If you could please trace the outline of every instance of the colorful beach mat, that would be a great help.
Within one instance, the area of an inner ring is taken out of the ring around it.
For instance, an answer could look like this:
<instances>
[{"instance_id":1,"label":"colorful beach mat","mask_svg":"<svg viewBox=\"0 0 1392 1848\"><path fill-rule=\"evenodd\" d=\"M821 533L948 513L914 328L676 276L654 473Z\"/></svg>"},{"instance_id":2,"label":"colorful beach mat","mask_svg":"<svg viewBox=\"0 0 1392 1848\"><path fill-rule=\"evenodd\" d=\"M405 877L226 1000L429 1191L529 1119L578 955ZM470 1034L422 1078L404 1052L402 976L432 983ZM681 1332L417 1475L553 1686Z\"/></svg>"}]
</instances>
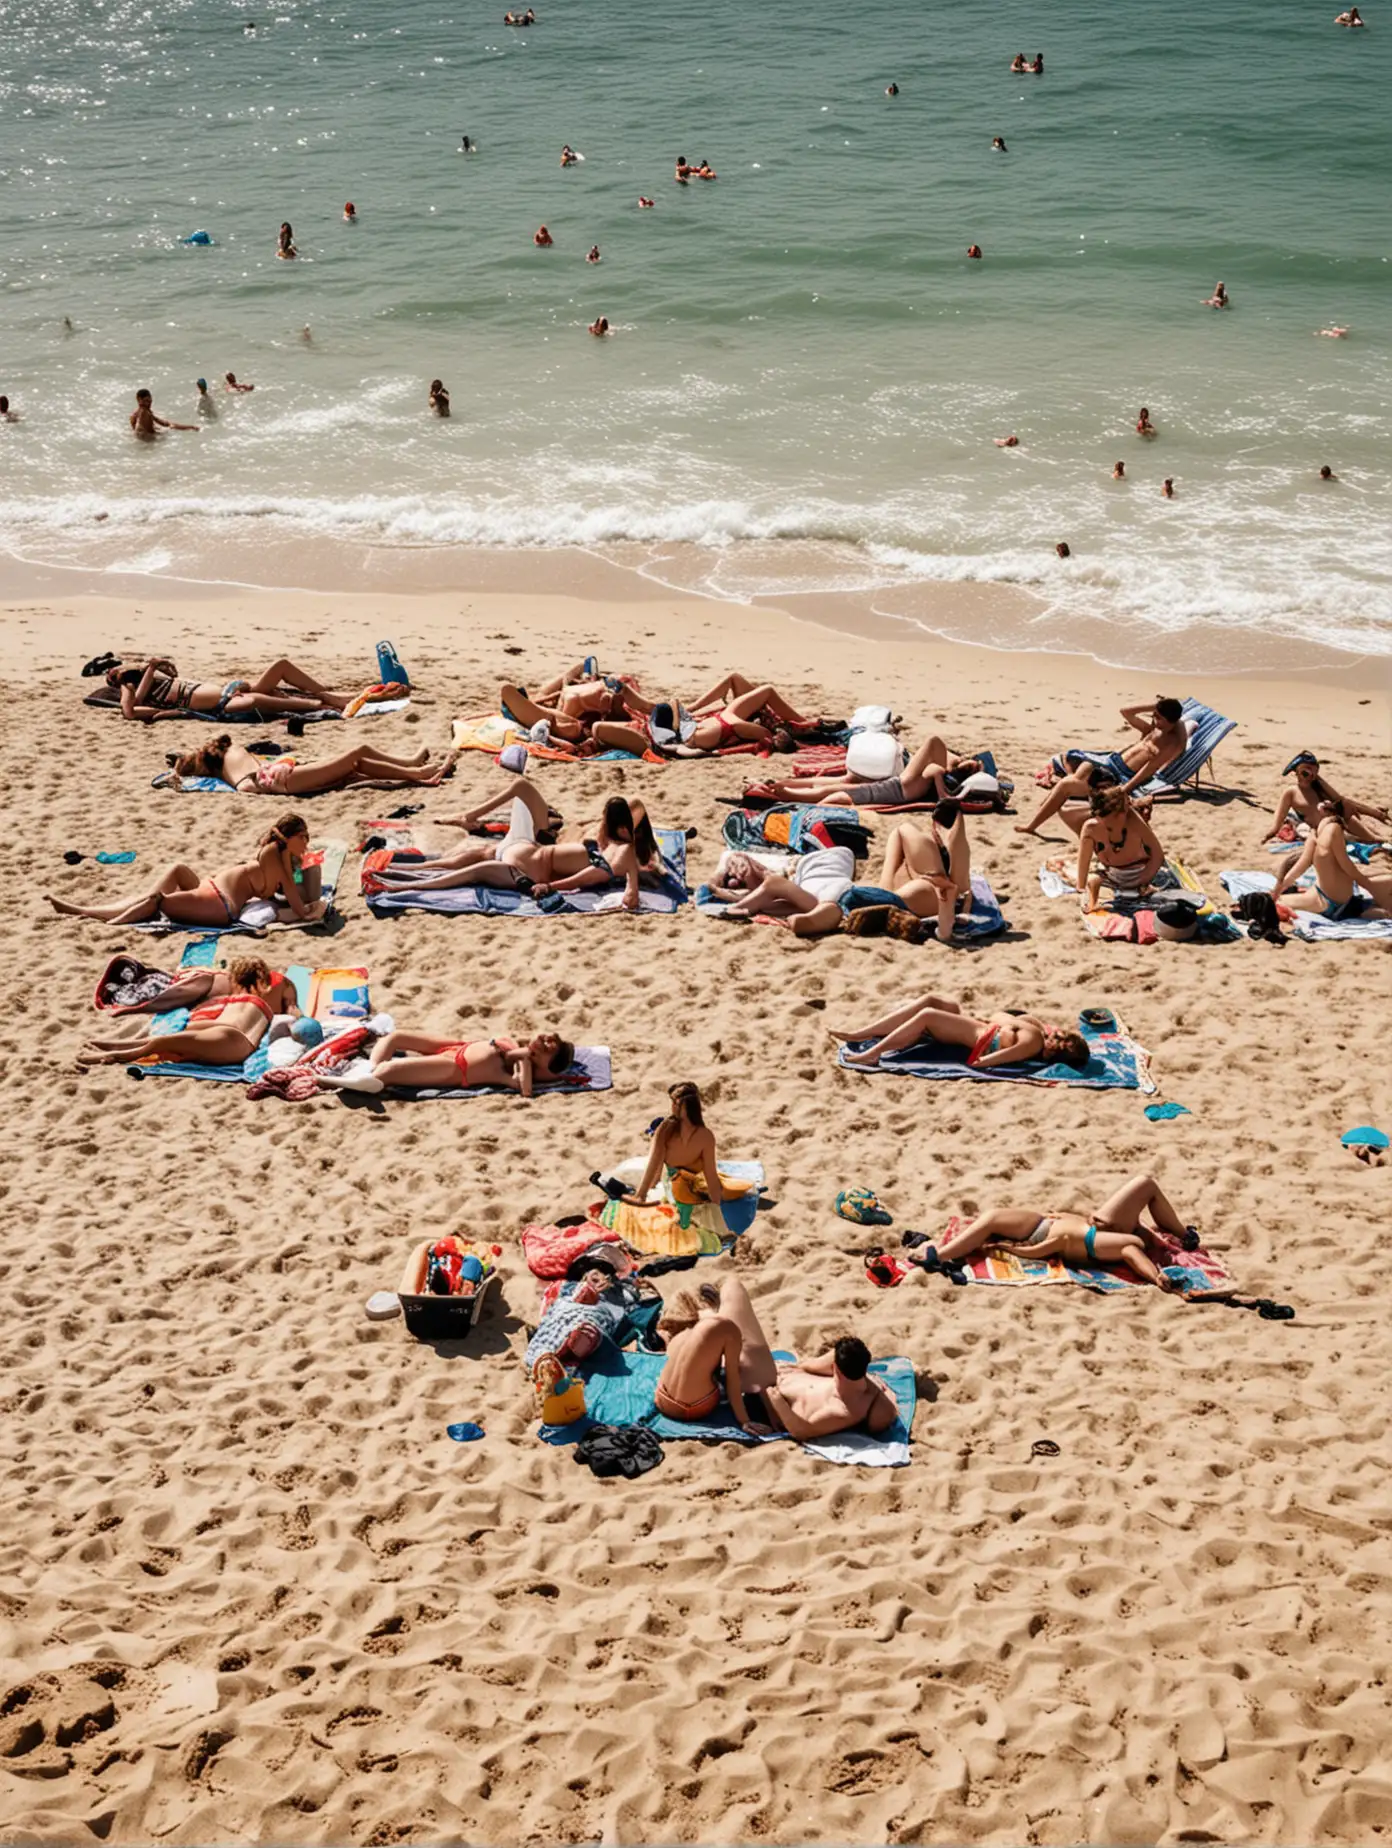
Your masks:
<instances>
[{"instance_id":1,"label":"colorful beach mat","mask_svg":"<svg viewBox=\"0 0 1392 1848\"><path fill-rule=\"evenodd\" d=\"M1100 1294L1155 1287L1121 1269L1072 1263L1056 1255L1041 1259L1022 1258L1000 1251L987 1251L961 1261L971 1284L1014 1287L1066 1283L1076 1284ZM1192 1252L1184 1252L1176 1240L1164 1234L1158 1236L1165 1257L1158 1267L1179 1285L1180 1292L1187 1300L1232 1294L1237 1286L1222 1258L1202 1247ZM961 1220L953 1217L937 1242L939 1248L961 1228Z\"/></svg>"},{"instance_id":2,"label":"colorful beach mat","mask_svg":"<svg viewBox=\"0 0 1392 1848\"><path fill-rule=\"evenodd\" d=\"M425 891L401 891L383 888L376 876L402 849L398 847L376 849L364 857L359 878L365 901L375 917L386 917L414 910L448 916L474 915L535 918L549 916L601 915L622 911L623 882L615 881L610 886L564 893L564 906L548 907L516 891L477 886ZM650 914L674 914L690 897L686 882L687 841L684 830L654 829L658 846L667 870L660 887L640 889L639 912ZM422 855L418 863L429 866L430 860Z\"/></svg>"},{"instance_id":3,"label":"colorful beach mat","mask_svg":"<svg viewBox=\"0 0 1392 1848\"><path fill-rule=\"evenodd\" d=\"M1195 941L1229 941L1241 936L1236 924L1207 898L1197 878L1182 860L1171 856L1160 868L1150 892L1143 896L1113 893L1101 897L1098 904L1081 916L1085 930L1102 940L1153 943L1159 940L1155 920L1155 908L1171 899L1198 900L1194 908L1200 929ZM1039 884L1046 898L1079 897L1070 862L1056 856L1039 867Z\"/></svg>"},{"instance_id":4,"label":"colorful beach mat","mask_svg":"<svg viewBox=\"0 0 1392 1848\"><path fill-rule=\"evenodd\" d=\"M878 1067L861 1067L847 1063L846 1052L867 1048L871 1041L850 1042L838 1048L837 1062L844 1069L872 1077L881 1073L903 1075L932 1080L967 1079L986 1081L997 1080L1089 1088L1127 1088L1151 1095L1158 1089L1150 1072L1151 1054L1119 1026L1105 1031L1089 1025L1086 1014L1079 1016L1079 1028L1089 1043L1089 1063L1082 1069L1060 1062L1049 1064L1033 1062L986 1069L968 1064L968 1048L928 1041L883 1055Z\"/></svg>"}]
</instances>

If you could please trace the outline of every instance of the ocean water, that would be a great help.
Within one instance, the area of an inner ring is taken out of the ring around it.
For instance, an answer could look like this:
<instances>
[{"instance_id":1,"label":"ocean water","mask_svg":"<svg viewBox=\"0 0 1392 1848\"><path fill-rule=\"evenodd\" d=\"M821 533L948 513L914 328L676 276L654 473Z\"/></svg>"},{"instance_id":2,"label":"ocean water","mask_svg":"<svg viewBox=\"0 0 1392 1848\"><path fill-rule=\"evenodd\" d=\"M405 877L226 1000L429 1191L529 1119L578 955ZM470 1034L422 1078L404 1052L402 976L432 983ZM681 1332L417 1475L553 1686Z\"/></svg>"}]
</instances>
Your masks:
<instances>
[{"instance_id":1,"label":"ocean water","mask_svg":"<svg viewBox=\"0 0 1392 1848\"><path fill-rule=\"evenodd\" d=\"M1392 115L1378 57L1392 14L1371 0L1367 32L1335 29L1331 0L1123 7L1114 0L854 8L839 0L663 7L540 0L535 28L505 29L502 0L228 4L221 0L0 0L0 382L23 416L0 430L0 546L30 558L175 575L317 583L326 557L463 546L588 547L676 581L740 598L835 587L886 613L930 622L935 582L980 579L1024 586L1041 602L1022 644L1089 647L1109 660L1255 662L1277 644L1392 654ZM125 425L136 385L150 384L161 414L195 422L193 379L231 370L257 384L201 433L138 446ZM676 154L711 159L718 183L674 184ZM438 374L454 394L448 424L426 415L426 384ZM1044 49L1045 75L1011 75L1011 54ZM293 222L301 260L275 260L280 220ZM1221 276L1235 304L1226 314L1199 306ZM1144 444L1131 427L1145 402L1161 434ZM601 342L585 329L602 312L616 331ZM561 171L563 142L586 157Z\"/></svg>"}]
</instances>

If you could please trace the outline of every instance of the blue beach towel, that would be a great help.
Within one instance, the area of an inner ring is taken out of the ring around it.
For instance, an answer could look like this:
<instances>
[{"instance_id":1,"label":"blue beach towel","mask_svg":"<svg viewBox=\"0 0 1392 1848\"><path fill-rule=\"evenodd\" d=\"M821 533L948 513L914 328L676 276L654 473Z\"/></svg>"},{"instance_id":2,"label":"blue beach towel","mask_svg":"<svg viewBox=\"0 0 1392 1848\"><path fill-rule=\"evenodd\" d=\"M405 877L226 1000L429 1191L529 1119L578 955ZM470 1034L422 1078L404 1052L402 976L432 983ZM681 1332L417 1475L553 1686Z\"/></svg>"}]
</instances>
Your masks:
<instances>
[{"instance_id":1,"label":"blue beach towel","mask_svg":"<svg viewBox=\"0 0 1392 1848\"><path fill-rule=\"evenodd\" d=\"M267 1070L268 1046L264 1038L247 1060L238 1065L213 1065L191 1062L167 1062L139 1065L142 1075L152 1077L175 1077L227 1083L249 1084ZM187 946L180 961L180 968L207 968L213 965L216 952L215 939L206 938ZM188 1024L190 1009L178 1009L152 1017L151 1038L181 1030ZM312 970L293 964L284 973L295 989L297 1004L302 1012L308 1008Z\"/></svg>"},{"instance_id":2,"label":"blue beach towel","mask_svg":"<svg viewBox=\"0 0 1392 1848\"><path fill-rule=\"evenodd\" d=\"M623 886L616 882L608 886L565 893L563 907L545 911L538 902L515 891L483 887L462 887L421 892L387 891L366 893L366 903L374 916L385 917L411 911L425 911L441 915L477 915L519 917L566 916L604 914L619 910ZM639 912L650 914L674 914L690 897L686 882L686 837L683 830L654 829L667 873L660 888L642 888Z\"/></svg>"},{"instance_id":3,"label":"blue beach towel","mask_svg":"<svg viewBox=\"0 0 1392 1848\"><path fill-rule=\"evenodd\" d=\"M843 1069L873 1077L881 1072L930 1079L1004 1080L1089 1088L1128 1088L1152 1095L1157 1088L1150 1072L1150 1053L1122 1031L1099 1031L1080 1016L1078 1027L1090 1044L1089 1064L1082 1070L1061 1062L1045 1065L1034 1062L988 1069L968 1065L966 1048L927 1042L884 1055L878 1067L866 1068L847 1064L845 1053L867 1047L868 1041L841 1046L837 1060Z\"/></svg>"},{"instance_id":4,"label":"blue beach towel","mask_svg":"<svg viewBox=\"0 0 1392 1848\"><path fill-rule=\"evenodd\" d=\"M585 1372L586 1417L573 1426L540 1428L539 1435L550 1444L566 1444L579 1440L593 1423L647 1425L661 1441L724 1440L750 1445L790 1440L784 1431L754 1438L740 1429L724 1401L707 1419L688 1423L670 1420L656 1410L653 1393L665 1363L664 1355L610 1347L597 1351L592 1368ZM827 1439L804 1442L801 1447L827 1461L840 1464L901 1467L910 1462L910 1435L916 1408L916 1385L913 1365L906 1359L895 1357L871 1362L871 1372L895 1394L901 1414L883 1435L874 1438L863 1432L846 1432ZM792 1362L794 1355L776 1351L775 1358Z\"/></svg>"},{"instance_id":5,"label":"blue beach towel","mask_svg":"<svg viewBox=\"0 0 1392 1848\"><path fill-rule=\"evenodd\" d=\"M1295 914L1288 928L1293 934L1310 941L1350 940L1363 942L1392 940L1392 917L1330 919L1304 912ZM1244 871L1227 869L1219 874L1223 885L1235 899L1250 893L1273 891L1276 881L1272 874L1260 871ZM1300 878L1297 886L1307 889L1315 883L1315 877L1312 869Z\"/></svg>"}]
</instances>

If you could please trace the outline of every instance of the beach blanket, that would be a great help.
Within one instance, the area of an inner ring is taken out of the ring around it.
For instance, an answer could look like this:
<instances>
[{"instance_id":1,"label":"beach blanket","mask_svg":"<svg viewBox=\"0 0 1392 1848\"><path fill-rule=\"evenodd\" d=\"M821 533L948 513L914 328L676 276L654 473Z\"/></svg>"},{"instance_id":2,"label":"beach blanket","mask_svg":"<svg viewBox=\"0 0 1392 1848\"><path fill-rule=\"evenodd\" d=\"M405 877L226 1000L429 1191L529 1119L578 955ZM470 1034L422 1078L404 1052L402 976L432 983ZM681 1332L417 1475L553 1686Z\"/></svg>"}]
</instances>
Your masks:
<instances>
[{"instance_id":1,"label":"beach blanket","mask_svg":"<svg viewBox=\"0 0 1392 1848\"><path fill-rule=\"evenodd\" d=\"M999 1286L1028 1286L1071 1282L1102 1294L1154 1287L1124 1268L1072 1263L1056 1255L1041 1259L1021 1258L998 1250L970 1257L961 1262L971 1284ZM1153 1253L1162 1272L1177 1283L1181 1294L1188 1300L1231 1294L1237 1286L1222 1258L1201 1246L1193 1252L1184 1252L1176 1240L1162 1233L1158 1240L1163 1252ZM939 1248L960 1229L960 1219L952 1218L938 1241Z\"/></svg>"},{"instance_id":2,"label":"beach blanket","mask_svg":"<svg viewBox=\"0 0 1392 1848\"><path fill-rule=\"evenodd\" d=\"M339 840L328 840L311 847L304 857L304 866L322 866L321 888L326 907L318 918L301 920L288 915L277 915L276 907L266 900L254 899L245 907L237 921L227 925L186 924L159 917L124 927L162 935L183 934L205 938L241 933L256 935L291 930L320 931L334 914L334 897L347 853L347 843Z\"/></svg>"},{"instance_id":3,"label":"beach blanket","mask_svg":"<svg viewBox=\"0 0 1392 1848\"><path fill-rule=\"evenodd\" d=\"M285 717L285 713L264 711L254 708L250 711L228 712L220 715L183 709L165 712L158 723L164 723L172 720L197 721L209 726L221 727L227 724L265 724L274 723ZM398 698L367 701L353 713L353 717L376 717L404 710L412 704L409 692ZM307 724L343 720L346 715L334 708L321 708L301 715ZM84 696L83 703L90 707L120 712L119 700L94 693Z\"/></svg>"},{"instance_id":4,"label":"beach blanket","mask_svg":"<svg viewBox=\"0 0 1392 1848\"><path fill-rule=\"evenodd\" d=\"M1231 941L1241 934L1231 919L1207 898L1194 874L1181 860L1171 857L1160 867L1150 893L1142 896L1103 891L1096 906L1080 916L1087 933L1104 940L1153 943L1159 940L1155 925L1155 908L1170 898L1188 898L1202 901L1194 908L1201 929L1194 941ZM1077 897L1073 862L1056 857L1039 867L1039 884L1046 898Z\"/></svg>"},{"instance_id":5,"label":"beach blanket","mask_svg":"<svg viewBox=\"0 0 1392 1848\"><path fill-rule=\"evenodd\" d=\"M1392 940L1392 917L1367 917L1331 919L1300 911L1289 911L1289 927L1293 934L1310 941L1346 940L1364 942ZM1220 872L1221 883L1236 900L1249 893L1273 891L1276 881L1274 875L1260 871L1228 870ZM1308 888L1314 884L1315 876L1312 868L1297 881L1298 888Z\"/></svg>"},{"instance_id":6,"label":"beach blanket","mask_svg":"<svg viewBox=\"0 0 1392 1848\"><path fill-rule=\"evenodd\" d=\"M622 911L623 884L619 880L602 887L566 892L561 906L545 905L517 891L478 886L425 891L400 891L383 888L375 875L392 860L395 849L387 848L370 851L362 861L360 876L362 892L373 916L384 917L414 910L452 916L475 914L491 916L530 917L610 914ZM683 830L654 829L666 872L660 887L643 887L640 892L639 911L648 914L674 914L690 897L686 882L686 837ZM419 864L429 864L429 857L422 855Z\"/></svg>"},{"instance_id":7,"label":"beach blanket","mask_svg":"<svg viewBox=\"0 0 1392 1848\"><path fill-rule=\"evenodd\" d=\"M721 836L728 847L741 852L769 848L798 855L834 845L849 846L856 857L863 857L869 849L870 831L859 820L855 810L837 806L779 804L770 808L736 810L725 818Z\"/></svg>"},{"instance_id":8,"label":"beach blanket","mask_svg":"<svg viewBox=\"0 0 1392 1848\"><path fill-rule=\"evenodd\" d=\"M537 1087L532 1102L554 1095L596 1092L612 1088L612 1062L608 1046L576 1046L574 1063L562 1080ZM389 1101L399 1099L425 1101L472 1099L493 1094L511 1096L518 1095L505 1086L408 1087L390 1086L384 1094Z\"/></svg>"},{"instance_id":9,"label":"beach blanket","mask_svg":"<svg viewBox=\"0 0 1392 1848\"><path fill-rule=\"evenodd\" d=\"M540 1427L539 1435L550 1444L568 1444L579 1440L593 1424L629 1425L643 1423L662 1441L722 1440L751 1445L791 1440L785 1431L762 1437L749 1436L737 1424L724 1401L708 1418L690 1423L670 1420L655 1410L654 1391L666 1360L663 1355L609 1348L599 1350L584 1367L587 1416L572 1426ZM893 1392L900 1407L899 1418L878 1438L856 1431L801 1444L804 1449L830 1463L901 1467L910 1462L910 1436L916 1408L916 1386L913 1366L907 1359L896 1357L871 1362L871 1372ZM775 1357L790 1362L796 1357L781 1351Z\"/></svg>"},{"instance_id":10,"label":"beach blanket","mask_svg":"<svg viewBox=\"0 0 1392 1848\"><path fill-rule=\"evenodd\" d=\"M692 1231L699 1240L692 1255L717 1256L753 1225L757 1214L759 1197L766 1178L761 1162L719 1161L718 1172L732 1183L744 1183L749 1190L738 1198L729 1199L717 1205L707 1201L693 1203L676 1197L670 1176L663 1172L651 1197L674 1211L682 1232ZM647 1165L646 1154L627 1159L612 1169L615 1176L635 1188L640 1184ZM621 1203L609 1201L600 1215L599 1223L623 1235L613 1210Z\"/></svg>"},{"instance_id":11,"label":"beach blanket","mask_svg":"<svg viewBox=\"0 0 1392 1848\"><path fill-rule=\"evenodd\" d=\"M326 1041L341 1029L366 1021L370 1013L367 969L312 970L293 964L284 973L293 986L300 1011L324 1024ZM199 1080L250 1084L268 1069L269 1042L264 1038L247 1060L238 1065L213 1065L191 1062L139 1062L139 1070L146 1076L191 1078ZM186 946L179 968L212 967L217 947L211 939ZM190 1009L179 1009L152 1017L151 1038L180 1030L188 1024Z\"/></svg>"},{"instance_id":12,"label":"beach blanket","mask_svg":"<svg viewBox=\"0 0 1392 1848\"><path fill-rule=\"evenodd\" d=\"M839 1047L837 1064L872 1077L884 1072L934 1080L964 1079L997 1080L1090 1088L1127 1088L1153 1095L1157 1088L1150 1070L1151 1054L1119 1026L1110 1030L1094 1028L1082 1014L1077 1025L1089 1044L1089 1062L1082 1070L1060 1061L1049 1064L1034 1062L985 1069L967 1064L968 1048L928 1041L883 1055L878 1066L869 1068L847 1064L846 1052L864 1049L871 1041L856 1042Z\"/></svg>"},{"instance_id":13,"label":"beach blanket","mask_svg":"<svg viewBox=\"0 0 1392 1848\"><path fill-rule=\"evenodd\" d=\"M666 759L650 751L640 755L622 749L592 750L579 748L559 739L540 745L531 741L528 730L500 711L452 721L451 744L456 751L480 751L496 757L510 744L520 744L538 761L561 763L592 763L610 761L663 763Z\"/></svg>"}]
</instances>

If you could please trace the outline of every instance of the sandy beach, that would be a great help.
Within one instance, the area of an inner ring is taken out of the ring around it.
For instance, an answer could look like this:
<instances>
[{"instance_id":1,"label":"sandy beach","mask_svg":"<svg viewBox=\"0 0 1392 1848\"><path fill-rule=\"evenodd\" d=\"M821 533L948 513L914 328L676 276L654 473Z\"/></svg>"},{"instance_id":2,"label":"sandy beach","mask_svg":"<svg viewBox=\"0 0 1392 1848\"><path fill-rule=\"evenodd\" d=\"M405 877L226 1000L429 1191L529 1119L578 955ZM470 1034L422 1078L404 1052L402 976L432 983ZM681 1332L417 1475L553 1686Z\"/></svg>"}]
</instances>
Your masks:
<instances>
[{"instance_id":1,"label":"sandy beach","mask_svg":"<svg viewBox=\"0 0 1392 1848\"><path fill-rule=\"evenodd\" d=\"M1371 1842L1392 1834L1392 1511L1386 1249L1392 1167L1370 1172L1338 1143L1351 1124L1392 1125L1386 944L1105 945L1037 885L1040 859L1072 847L1061 826L1027 841L999 815L973 821L973 855L1005 903L1009 932L971 949L725 928L701 917L372 920L348 872L337 935L269 939L268 956L369 968L374 1004L406 1026L455 1034L558 1032L613 1048L614 1089L594 1096L350 1108L337 1099L248 1102L241 1088L77 1071L98 974L120 949L172 966L183 943L48 915L42 892L95 902L130 890L171 860L216 868L251 848L280 806L152 790L151 778L201 727L127 725L81 706L80 664L102 650L171 654L183 671L220 679L288 654L333 681L364 682L378 638L394 640L420 691L409 712L306 733L306 758L369 734L388 751L445 746L451 718L492 708L504 676L532 684L585 653L688 695L735 667L827 712L890 702L911 742L939 729L958 750L988 744L1032 807L1034 768L1067 743L1120 743L1119 706L1157 693L1196 694L1239 722L1217 757L1217 792L1157 810L1160 836L1220 899L1219 869L1267 865L1260 841L1293 750L1314 747L1342 790L1385 803L1391 742L1385 661L1279 679L1137 677L1075 657L993 653L839 623L834 598L776 611L667 596L529 594L519 566L509 587L458 595L224 593L13 574L5 597L3 790L18 865L4 920L15 1028L4 1184L0 1588L0 1838L44 1842ZM542 1442L521 1358L541 1288L522 1262L519 1228L586 1208L589 1172L634 1155L675 1079L699 1082L723 1157L763 1161L775 1207L702 1277L736 1267L779 1343L806 1353L847 1331L915 1365L919 1399L907 1469L832 1468L794 1446L673 1445L639 1482L602 1481ZM941 1275L875 1289L859 1254L988 1205L1092 1203L1136 1170L1151 1170L1230 1267L1241 1294L1293 1304L1289 1323L1140 1290L955 1288ZM1150 1123L1138 1093L870 1078L838 1069L826 1028L924 991L1065 1020L1107 1004L1151 1053L1159 1093L1191 1114ZM418 1239L453 1231L503 1246L501 1289L469 1342L441 1351L363 1313ZM690 827L693 882L714 870L726 797L766 764L546 766L537 781L571 821L593 817L609 792L642 793L658 822ZM403 801L455 814L498 774L476 755L438 792L326 794L303 804L316 835L344 836ZM879 1236L834 1216L836 1192L870 1185L896 1221ZM452 1443L453 1420L481 1423L483 1442ZM91 855L127 848L135 866L96 867Z\"/></svg>"}]
</instances>

